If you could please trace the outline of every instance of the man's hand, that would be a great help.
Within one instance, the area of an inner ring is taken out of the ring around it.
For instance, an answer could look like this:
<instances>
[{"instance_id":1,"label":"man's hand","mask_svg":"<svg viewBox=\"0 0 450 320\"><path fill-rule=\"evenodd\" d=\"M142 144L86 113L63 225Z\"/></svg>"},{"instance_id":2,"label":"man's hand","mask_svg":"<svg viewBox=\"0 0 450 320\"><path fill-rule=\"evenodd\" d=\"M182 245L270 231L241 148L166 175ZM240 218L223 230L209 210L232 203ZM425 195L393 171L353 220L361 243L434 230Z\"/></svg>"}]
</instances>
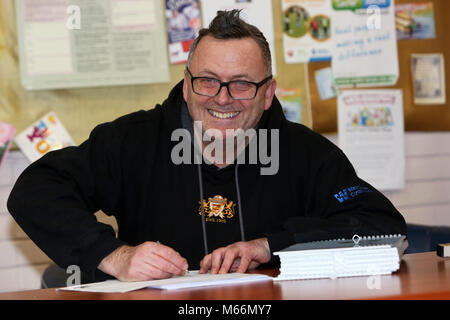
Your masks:
<instances>
[{"instance_id":1,"label":"man's hand","mask_svg":"<svg viewBox=\"0 0 450 320\"><path fill-rule=\"evenodd\" d=\"M260 264L269 262L271 256L267 238L262 238L244 242L237 242L225 247L219 248L204 257L200 263L200 273L205 273L209 270L211 270L211 274L234 272L244 273L249 269L253 269L260 265Z\"/></svg>"},{"instance_id":2,"label":"man's hand","mask_svg":"<svg viewBox=\"0 0 450 320\"><path fill-rule=\"evenodd\" d=\"M167 246L154 242L147 242L134 247L125 245L118 248L102 260L98 267L102 271L113 276L122 281L143 281L147 280L169 278L175 275L184 275L188 267L188 263L178 252Z\"/></svg>"}]
</instances>

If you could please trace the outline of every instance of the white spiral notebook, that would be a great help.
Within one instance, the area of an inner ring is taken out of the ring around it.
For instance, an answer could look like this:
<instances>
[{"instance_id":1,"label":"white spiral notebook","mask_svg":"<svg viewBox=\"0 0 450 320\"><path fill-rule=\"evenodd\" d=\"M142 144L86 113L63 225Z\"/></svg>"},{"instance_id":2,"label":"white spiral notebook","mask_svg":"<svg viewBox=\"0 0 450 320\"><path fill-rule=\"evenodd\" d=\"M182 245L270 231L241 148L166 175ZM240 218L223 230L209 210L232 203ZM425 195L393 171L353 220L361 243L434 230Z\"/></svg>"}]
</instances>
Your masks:
<instances>
[{"instance_id":1,"label":"white spiral notebook","mask_svg":"<svg viewBox=\"0 0 450 320\"><path fill-rule=\"evenodd\" d=\"M280 273L274 280L316 279L317 278L332 278L354 276L365 276L386 274L390 274L399 269L400 261L402 256L408 245L405 235L393 235L361 237L356 235L351 239L340 239L302 243L295 244L278 252L274 252L274 255L279 255L281 264Z\"/></svg>"}]
</instances>

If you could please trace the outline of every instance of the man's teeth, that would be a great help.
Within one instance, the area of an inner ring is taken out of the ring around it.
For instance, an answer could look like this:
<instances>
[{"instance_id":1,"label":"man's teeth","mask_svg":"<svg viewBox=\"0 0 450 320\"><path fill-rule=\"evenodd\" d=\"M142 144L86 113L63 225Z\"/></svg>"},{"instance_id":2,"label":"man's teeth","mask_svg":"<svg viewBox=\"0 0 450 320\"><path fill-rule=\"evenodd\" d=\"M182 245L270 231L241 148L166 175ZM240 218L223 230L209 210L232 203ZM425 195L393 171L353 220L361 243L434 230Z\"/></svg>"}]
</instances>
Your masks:
<instances>
[{"instance_id":1,"label":"man's teeth","mask_svg":"<svg viewBox=\"0 0 450 320\"><path fill-rule=\"evenodd\" d=\"M223 113L214 111L209 109L208 112L215 117L223 119L231 118L237 116L240 112L241 111L233 112Z\"/></svg>"}]
</instances>

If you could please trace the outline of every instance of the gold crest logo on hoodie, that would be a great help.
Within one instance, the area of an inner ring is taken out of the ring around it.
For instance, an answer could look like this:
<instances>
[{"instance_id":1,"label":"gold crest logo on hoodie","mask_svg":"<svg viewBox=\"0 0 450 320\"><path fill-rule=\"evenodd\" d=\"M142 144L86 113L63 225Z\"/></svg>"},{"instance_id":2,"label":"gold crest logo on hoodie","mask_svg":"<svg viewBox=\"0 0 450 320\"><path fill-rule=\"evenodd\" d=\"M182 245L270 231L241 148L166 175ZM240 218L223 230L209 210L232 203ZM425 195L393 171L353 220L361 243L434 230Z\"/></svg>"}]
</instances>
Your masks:
<instances>
[{"instance_id":1,"label":"gold crest logo on hoodie","mask_svg":"<svg viewBox=\"0 0 450 320\"><path fill-rule=\"evenodd\" d=\"M219 195L217 195L212 198L208 198L208 201L204 200L199 209L199 214L202 214L202 205L204 210L206 221L226 223L227 219L233 218L234 214L234 208L236 204L232 201L228 201L228 199L223 197Z\"/></svg>"}]
</instances>

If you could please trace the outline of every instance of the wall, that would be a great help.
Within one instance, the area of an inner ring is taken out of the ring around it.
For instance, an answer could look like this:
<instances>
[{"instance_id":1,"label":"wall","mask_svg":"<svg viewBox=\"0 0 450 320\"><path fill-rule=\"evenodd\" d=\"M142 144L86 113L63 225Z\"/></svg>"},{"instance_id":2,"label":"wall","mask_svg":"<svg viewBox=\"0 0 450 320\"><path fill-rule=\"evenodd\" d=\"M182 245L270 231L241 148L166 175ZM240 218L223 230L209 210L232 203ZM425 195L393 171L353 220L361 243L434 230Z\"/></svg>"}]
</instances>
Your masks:
<instances>
[{"instance_id":1,"label":"wall","mask_svg":"<svg viewBox=\"0 0 450 320\"><path fill-rule=\"evenodd\" d=\"M387 196L402 213L408 223L416 223L430 225L445 225L450 226L450 199L448 195L450 191L450 133L445 132L425 133L408 132L405 137L406 159L406 185L405 190L385 192ZM0 169L0 292L34 289L39 288L42 271L51 261L41 250L34 245L7 212L6 201L13 184L22 170L29 164L21 152L11 152ZM116 226L114 219L97 213L100 221ZM329 140L337 143L337 135L328 135Z\"/></svg>"},{"instance_id":2,"label":"wall","mask_svg":"<svg viewBox=\"0 0 450 320\"><path fill-rule=\"evenodd\" d=\"M41 275L44 270L52 261L33 243L12 218L7 209L7 200L10 192L15 182L20 174L30 163L20 151L13 151L8 154L0 169L0 292L36 289L40 288L40 281ZM117 230L115 219L100 213L95 214L100 222L111 224Z\"/></svg>"},{"instance_id":3,"label":"wall","mask_svg":"<svg viewBox=\"0 0 450 320\"><path fill-rule=\"evenodd\" d=\"M39 276L50 261L48 257L32 243L26 235L14 221L7 211L6 202L13 184L18 176L30 162L19 152L10 152L2 165L0 169L0 251L1 255L0 262L0 291L4 291L21 290L39 287Z\"/></svg>"},{"instance_id":4,"label":"wall","mask_svg":"<svg viewBox=\"0 0 450 320\"><path fill-rule=\"evenodd\" d=\"M407 223L413 223L429 225L443 225L450 226L450 199L449 195L450 191L450 132L435 132L431 133L413 132L407 132L405 135L405 181L405 189L398 191L390 191L382 192L386 195L405 217ZM337 144L337 135L326 135L330 140Z\"/></svg>"}]
</instances>

